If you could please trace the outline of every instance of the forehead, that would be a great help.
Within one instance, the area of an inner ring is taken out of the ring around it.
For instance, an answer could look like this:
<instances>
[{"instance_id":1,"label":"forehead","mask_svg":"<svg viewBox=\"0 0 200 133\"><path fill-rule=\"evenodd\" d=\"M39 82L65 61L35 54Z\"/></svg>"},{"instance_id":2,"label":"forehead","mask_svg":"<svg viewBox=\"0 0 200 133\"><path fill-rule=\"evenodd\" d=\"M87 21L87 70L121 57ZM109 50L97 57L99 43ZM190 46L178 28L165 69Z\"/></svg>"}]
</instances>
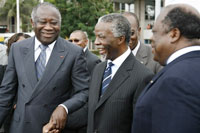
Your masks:
<instances>
[{"instance_id":1,"label":"forehead","mask_svg":"<svg viewBox=\"0 0 200 133\"><path fill-rule=\"evenodd\" d=\"M111 28L112 30L112 23L98 22L95 27L95 32L94 30L95 34L98 33L99 34L100 33L104 34L108 33L112 33Z\"/></svg>"},{"instance_id":2,"label":"forehead","mask_svg":"<svg viewBox=\"0 0 200 133\"><path fill-rule=\"evenodd\" d=\"M70 34L70 38L81 38L82 39L83 38L83 34L79 32L75 32Z\"/></svg>"},{"instance_id":3,"label":"forehead","mask_svg":"<svg viewBox=\"0 0 200 133\"><path fill-rule=\"evenodd\" d=\"M134 16L130 15L124 15L127 19L131 25L131 28L136 29L138 27L137 22Z\"/></svg>"},{"instance_id":4,"label":"forehead","mask_svg":"<svg viewBox=\"0 0 200 133\"><path fill-rule=\"evenodd\" d=\"M49 19L47 18L55 19L59 19L59 15L56 9L52 7L48 6L42 6L38 8L37 13L37 17L43 19Z\"/></svg>"}]
</instances>

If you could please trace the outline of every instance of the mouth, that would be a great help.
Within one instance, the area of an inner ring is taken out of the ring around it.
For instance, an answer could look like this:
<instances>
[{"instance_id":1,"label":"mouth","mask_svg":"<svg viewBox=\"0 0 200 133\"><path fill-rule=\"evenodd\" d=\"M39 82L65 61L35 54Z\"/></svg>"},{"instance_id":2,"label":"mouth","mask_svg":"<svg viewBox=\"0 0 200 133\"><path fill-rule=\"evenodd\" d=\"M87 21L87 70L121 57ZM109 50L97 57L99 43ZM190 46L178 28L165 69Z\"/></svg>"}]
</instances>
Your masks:
<instances>
[{"instance_id":1,"label":"mouth","mask_svg":"<svg viewBox=\"0 0 200 133\"><path fill-rule=\"evenodd\" d=\"M106 54L106 50L103 48L96 48L99 50L99 54L104 55Z\"/></svg>"},{"instance_id":2,"label":"mouth","mask_svg":"<svg viewBox=\"0 0 200 133\"><path fill-rule=\"evenodd\" d=\"M47 33L43 32L42 35L43 37L48 38L52 38L54 35L54 33Z\"/></svg>"}]
</instances>

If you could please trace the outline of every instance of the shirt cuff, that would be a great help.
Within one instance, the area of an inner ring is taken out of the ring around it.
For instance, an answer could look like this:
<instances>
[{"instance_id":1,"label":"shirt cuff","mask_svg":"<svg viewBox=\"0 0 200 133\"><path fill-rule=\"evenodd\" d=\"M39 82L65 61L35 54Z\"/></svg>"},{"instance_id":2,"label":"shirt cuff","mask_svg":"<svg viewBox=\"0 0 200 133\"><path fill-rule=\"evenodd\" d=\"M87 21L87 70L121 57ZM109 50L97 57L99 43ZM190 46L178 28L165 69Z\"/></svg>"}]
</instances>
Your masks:
<instances>
[{"instance_id":1,"label":"shirt cuff","mask_svg":"<svg viewBox=\"0 0 200 133\"><path fill-rule=\"evenodd\" d=\"M68 115L68 110L66 106L63 104L58 105L64 107L65 111L66 109L66 111Z\"/></svg>"}]
</instances>

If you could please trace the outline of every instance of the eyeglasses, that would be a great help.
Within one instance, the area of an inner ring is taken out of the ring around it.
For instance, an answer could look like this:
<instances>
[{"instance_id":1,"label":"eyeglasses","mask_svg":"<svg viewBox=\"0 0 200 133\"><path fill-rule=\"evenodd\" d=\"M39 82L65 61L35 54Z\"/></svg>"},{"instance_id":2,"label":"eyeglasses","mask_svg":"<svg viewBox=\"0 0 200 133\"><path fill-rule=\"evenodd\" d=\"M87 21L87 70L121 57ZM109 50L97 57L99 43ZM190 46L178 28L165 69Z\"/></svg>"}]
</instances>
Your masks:
<instances>
[{"instance_id":1,"label":"eyeglasses","mask_svg":"<svg viewBox=\"0 0 200 133\"><path fill-rule=\"evenodd\" d=\"M76 43L80 41L81 40L76 39L72 40L73 39L69 39L70 42L75 42Z\"/></svg>"}]
</instances>

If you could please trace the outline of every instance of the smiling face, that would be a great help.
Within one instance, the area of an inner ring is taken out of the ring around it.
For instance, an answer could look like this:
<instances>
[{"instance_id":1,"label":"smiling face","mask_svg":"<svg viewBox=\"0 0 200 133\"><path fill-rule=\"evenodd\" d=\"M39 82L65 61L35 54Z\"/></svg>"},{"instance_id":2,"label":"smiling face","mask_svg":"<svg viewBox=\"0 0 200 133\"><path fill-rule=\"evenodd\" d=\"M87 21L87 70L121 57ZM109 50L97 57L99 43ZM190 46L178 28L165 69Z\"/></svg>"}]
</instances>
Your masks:
<instances>
[{"instance_id":1,"label":"smiling face","mask_svg":"<svg viewBox=\"0 0 200 133\"><path fill-rule=\"evenodd\" d=\"M119 45L118 46L119 39L118 37L114 37L114 36L111 30L112 25L113 24L109 23L100 22L96 24L94 33L95 33L96 38L94 44L95 42L95 44L100 51L100 53L102 53L106 54L106 59L114 60L115 59L119 56L120 56L121 51L119 50L121 49Z\"/></svg>"},{"instance_id":2,"label":"smiling face","mask_svg":"<svg viewBox=\"0 0 200 133\"><path fill-rule=\"evenodd\" d=\"M57 11L52 7L46 6L42 6L38 8L35 20L35 22L34 23L32 19L32 25L34 29L35 33L35 35L40 42L45 45L47 45L51 43L56 40L59 35L60 29L59 15Z\"/></svg>"}]
</instances>

